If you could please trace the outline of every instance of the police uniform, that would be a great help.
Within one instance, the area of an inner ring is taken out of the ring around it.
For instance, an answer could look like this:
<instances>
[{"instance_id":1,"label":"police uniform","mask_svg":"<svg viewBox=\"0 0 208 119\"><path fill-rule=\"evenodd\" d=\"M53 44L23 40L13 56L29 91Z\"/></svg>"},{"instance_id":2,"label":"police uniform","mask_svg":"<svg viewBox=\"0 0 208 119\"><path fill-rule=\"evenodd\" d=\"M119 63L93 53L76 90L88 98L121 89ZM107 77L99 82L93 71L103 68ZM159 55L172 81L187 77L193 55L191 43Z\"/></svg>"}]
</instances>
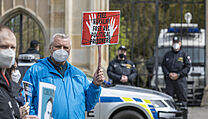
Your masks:
<instances>
[{"instance_id":1,"label":"police uniform","mask_svg":"<svg viewBox=\"0 0 208 119\"><path fill-rule=\"evenodd\" d=\"M162 65L162 69L164 73L166 85L166 89L167 93L168 94L173 97L175 93L177 97L179 102L180 102L186 106L187 102L187 83L186 79L191 66L191 63L190 56L189 56L181 49L178 51L177 52L172 49L172 51L167 52L164 57L163 60ZM179 77L177 78L179 79L175 80L170 79L169 74L170 73L177 73Z\"/></svg>"},{"instance_id":2,"label":"police uniform","mask_svg":"<svg viewBox=\"0 0 208 119\"><path fill-rule=\"evenodd\" d=\"M129 60L126 59L126 58L123 60L119 60L117 56L115 59L110 62L108 67L107 72L109 79L113 81L113 84L120 84L131 85L136 82L137 73L136 68L133 62ZM123 75L124 75L128 77L128 81L127 83L123 83L120 81L122 76ZM118 49L122 50L122 49L126 50L125 46L122 46Z\"/></svg>"}]
</instances>

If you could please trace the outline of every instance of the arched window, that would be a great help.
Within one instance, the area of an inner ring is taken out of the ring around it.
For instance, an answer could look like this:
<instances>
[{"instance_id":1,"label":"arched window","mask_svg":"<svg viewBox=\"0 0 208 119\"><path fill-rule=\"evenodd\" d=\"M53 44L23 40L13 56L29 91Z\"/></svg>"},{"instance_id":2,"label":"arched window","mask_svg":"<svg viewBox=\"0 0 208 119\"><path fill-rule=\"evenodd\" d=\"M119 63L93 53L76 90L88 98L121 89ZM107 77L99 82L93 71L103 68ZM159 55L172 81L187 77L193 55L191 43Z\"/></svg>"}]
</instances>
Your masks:
<instances>
[{"instance_id":1,"label":"arched window","mask_svg":"<svg viewBox=\"0 0 208 119\"><path fill-rule=\"evenodd\" d=\"M39 41L40 43L40 53L42 57L44 54L44 44L45 38L44 40L43 32L41 28L37 22L31 17L29 15L22 13L20 13L15 16L11 18L5 22L4 22L6 26L8 26L14 32L17 39L17 52L16 50L17 55L25 52L30 46L30 41L35 40Z\"/></svg>"}]
</instances>

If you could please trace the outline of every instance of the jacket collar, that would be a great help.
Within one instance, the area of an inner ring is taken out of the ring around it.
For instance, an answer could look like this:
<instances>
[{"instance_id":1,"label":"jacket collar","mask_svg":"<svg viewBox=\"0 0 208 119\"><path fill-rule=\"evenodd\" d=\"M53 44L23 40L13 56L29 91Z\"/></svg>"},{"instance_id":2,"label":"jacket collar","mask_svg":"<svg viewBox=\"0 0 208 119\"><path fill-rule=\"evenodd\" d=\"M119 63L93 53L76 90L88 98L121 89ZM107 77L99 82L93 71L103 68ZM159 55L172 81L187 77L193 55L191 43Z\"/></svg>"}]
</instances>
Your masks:
<instances>
[{"instance_id":1,"label":"jacket collar","mask_svg":"<svg viewBox=\"0 0 208 119\"><path fill-rule=\"evenodd\" d=\"M39 62L45 65L51 69L53 69L48 71L51 73L53 73L58 75L59 77L64 78L54 67L48 60L48 58L50 58L50 56L48 57L43 59L38 60L38 62ZM72 65L67 61L66 60L67 65L67 69L65 73L69 71L72 71L70 70Z\"/></svg>"},{"instance_id":2,"label":"jacket collar","mask_svg":"<svg viewBox=\"0 0 208 119\"><path fill-rule=\"evenodd\" d=\"M9 92L13 91L11 89L12 86L11 85L12 85L10 80L8 72L6 70L5 75L10 85L8 86L8 83L7 85L6 81L3 76L1 72L0 73L0 87L6 88L5 89Z\"/></svg>"}]
</instances>

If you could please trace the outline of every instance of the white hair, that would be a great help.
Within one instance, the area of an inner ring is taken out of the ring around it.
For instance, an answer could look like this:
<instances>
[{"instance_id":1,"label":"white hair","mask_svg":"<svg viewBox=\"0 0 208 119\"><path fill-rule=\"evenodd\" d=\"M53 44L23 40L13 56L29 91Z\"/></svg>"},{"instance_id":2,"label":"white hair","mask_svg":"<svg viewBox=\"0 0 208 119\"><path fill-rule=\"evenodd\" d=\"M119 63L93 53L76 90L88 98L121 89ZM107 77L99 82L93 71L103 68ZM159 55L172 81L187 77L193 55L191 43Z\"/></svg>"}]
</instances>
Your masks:
<instances>
[{"instance_id":1,"label":"white hair","mask_svg":"<svg viewBox=\"0 0 208 119\"><path fill-rule=\"evenodd\" d=\"M59 37L63 39L66 39L70 40L70 45L72 45L72 43L71 39L69 39L69 36L63 33L55 33L52 37L50 41L50 47L52 45L56 37Z\"/></svg>"}]
</instances>

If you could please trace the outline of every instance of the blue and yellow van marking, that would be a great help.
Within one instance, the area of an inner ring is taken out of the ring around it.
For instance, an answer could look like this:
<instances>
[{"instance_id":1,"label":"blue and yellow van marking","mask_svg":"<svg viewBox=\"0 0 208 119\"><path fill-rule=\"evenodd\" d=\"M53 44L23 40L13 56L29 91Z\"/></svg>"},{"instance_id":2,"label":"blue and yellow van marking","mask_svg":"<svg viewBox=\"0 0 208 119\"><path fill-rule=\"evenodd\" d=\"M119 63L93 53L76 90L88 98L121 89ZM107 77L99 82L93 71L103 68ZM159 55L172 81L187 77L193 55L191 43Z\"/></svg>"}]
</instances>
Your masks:
<instances>
[{"instance_id":1,"label":"blue and yellow van marking","mask_svg":"<svg viewBox=\"0 0 208 119\"><path fill-rule=\"evenodd\" d=\"M137 98L132 98L137 102L143 102L141 99Z\"/></svg>"},{"instance_id":2,"label":"blue and yellow van marking","mask_svg":"<svg viewBox=\"0 0 208 119\"><path fill-rule=\"evenodd\" d=\"M100 102L123 102L123 100L119 97L100 97Z\"/></svg>"},{"instance_id":3,"label":"blue and yellow van marking","mask_svg":"<svg viewBox=\"0 0 208 119\"><path fill-rule=\"evenodd\" d=\"M142 107L147 111L151 118L152 119L158 119L157 113L155 109L150 100L137 98L121 97L111 97L104 96L100 97L100 102L103 103L107 103L122 102L136 102L136 104L140 105Z\"/></svg>"},{"instance_id":4,"label":"blue and yellow van marking","mask_svg":"<svg viewBox=\"0 0 208 119\"><path fill-rule=\"evenodd\" d=\"M158 119L158 115L153 105L148 105L148 106L150 109L153 115L154 119Z\"/></svg>"},{"instance_id":5,"label":"blue and yellow van marking","mask_svg":"<svg viewBox=\"0 0 208 119\"><path fill-rule=\"evenodd\" d=\"M131 98L126 97L122 97L122 99L126 102L133 102L135 101Z\"/></svg>"}]
</instances>

